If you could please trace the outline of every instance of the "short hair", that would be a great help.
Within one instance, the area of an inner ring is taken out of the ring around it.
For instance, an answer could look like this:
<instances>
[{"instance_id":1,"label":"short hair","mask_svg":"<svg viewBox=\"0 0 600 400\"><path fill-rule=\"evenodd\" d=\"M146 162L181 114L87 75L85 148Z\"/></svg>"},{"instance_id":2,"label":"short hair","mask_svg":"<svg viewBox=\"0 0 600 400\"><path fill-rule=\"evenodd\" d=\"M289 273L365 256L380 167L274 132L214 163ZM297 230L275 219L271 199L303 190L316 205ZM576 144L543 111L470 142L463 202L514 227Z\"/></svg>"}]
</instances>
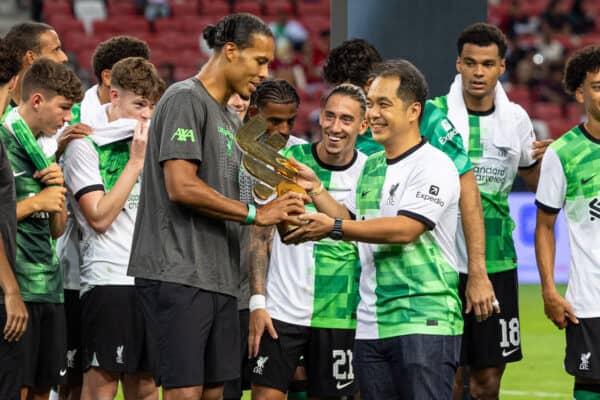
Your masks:
<instances>
[{"instance_id":1,"label":"short hair","mask_svg":"<svg viewBox=\"0 0 600 400\"><path fill-rule=\"evenodd\" d=\"M41 50L39 36L47 31L55 30L53 27L47 24L39 22L27 21L14 25L5 36L5 40L9 41L16 50L18 59L22 62L24 55L30 50L38 54Z\"/></svg>"},{"instance_id":2,"label":"short hair","mask_svg":"<svg viewBox=\"0 0 600 400\"><path fill-rule=\"evenodd\" d=\"M407 60L401 59L393 59L377 64L374 68L373 77L398 77L399 83L396 93L397 97L401 99L407 106L415 101L421 103L421 113L419 119L422 117L428 92L428 88L426 80L424 76L420 70Z\"/></svg>"},{"instance_id":3,"label":"short hair","mask_svg":"<svg viewBox=\"0 0 600 400\"><path fill-rule=\"evenodd\" d=\"M263 108L269 102L277 104L294 104L299 107L300 99L295 89L288 81L281 79L267 79L257 86L255 91L251 94L249 106L253 106L259 109Z\"/></svg>"},{"instance_id":4,"label":"short hair","mask_svg":"<svg viewBox=\"0 0 600 400\"><path fill-rule=\"evenodd\" d=\"M589 45L575 52L568 60L565 68L563 84L568 93L573 94L583 83L588 72L593 73L600 71L600 46L596 45Z\"/></svg>"},{"instance_id":5,"label":"short hair","mask_svg":"<svg viewBox=\"0 0 600 400\"><path fill-rule=\"evenodd\" d=\"M364 116L367 106L367 100L364 92L362 88L356 85L348 83L344 83L334 87L334 88L327 92L322 96L321 103L321 108L325 107L329 99L334 95L339 95L348 97L358 102L361 110L361 116L365 117Z\"/></svg>"},{"instance_id":6,"label":"short hair","mask_svg":"<svg viewBox=\"0 0 600 400\"><path fill-rule=\"evenodd\" d=\"M129 36L115 36L99 44L96 48L92 57L93 72L100 84L102 80L102 71L107 70L111 70L115 63L127 57L141 57L148 60L150 57L150 50L147 44L142 40Z\"/></svg>"},{"instance_id":7,"label":"short hair","mask_svg":"<svg viewBox=\"0 0 600 400\"><path fill-rule=\"evenodd\" d=\"M147 60L141 57L129 57L117 62L113 67L111 71L111 87L115 87L123 90L132 92L149 100L154 103L158 102L164 91L166 86L164 81L160 77L154 65Z\"/></svg>"},{"instance_id":8,"label":"short hair","mask_svg":"<svg viewBox=\"0 0 600 400\"><path fill-rule=\"evenodd\" d=\"M328 84L333 86L347 82L361 87L362 89L367 84L373 65L382 61L382 57L374 46L362 39L353 39L344 42L330 51L323 68L323 77Z\"/></svg>"},{"instance_id":9,"label":"short hair","mask_svg":"<svg viewBox=\"0 0 600 400\"><path fill-rule=\"evenodd\" d=\"M464 45L468 43L483 47L496 44L500 58L505 58L508 45L506 37L502 31L495 26L487 23L475 23L464 29L457 41L457 45L458 55L461 56Z\"/></svg>"},{"instance_id":10,"label":"short hair","mask_svg":"<svg viewBox=\"0 0 600 400\"><path fill-rule=\"evenodd\" d=\"M273 34L269 27L259 18L251 14L245 13L236 13L224 17L215 25L207 25L203 31L203 37L209 48L220 51L225 44L230 42L233 43L241 49L247 48L252 46L252 34L261 34L273 38Z\"/></svg>"},{"instance_id":11,"label":"short hair","mask_svg":"<svg viewBox=\"0 0 600 400\"><path fill-rule=\"evenodd\" d=\"M14 77L18 74L21 68L21 60L18 58L16 49L9 42L4 39L0 39L0 87L5 85Z\"/></svg>"},{"instance_id":12,"label":"short hair","mask_svg":"<svg viewBox=\"0 0 600 400\"><path fill-rule=\"evenodd\" d=\"M41 92L50 98L59 95L74 103L80 102L83 98L83 89L80 81L73 71L63 64L57 63L51 60L42 58L35 61L24 75L22 85L22 96L23 100L27 100L33 94L37 92Z\"/></svg>"}]
</instances>

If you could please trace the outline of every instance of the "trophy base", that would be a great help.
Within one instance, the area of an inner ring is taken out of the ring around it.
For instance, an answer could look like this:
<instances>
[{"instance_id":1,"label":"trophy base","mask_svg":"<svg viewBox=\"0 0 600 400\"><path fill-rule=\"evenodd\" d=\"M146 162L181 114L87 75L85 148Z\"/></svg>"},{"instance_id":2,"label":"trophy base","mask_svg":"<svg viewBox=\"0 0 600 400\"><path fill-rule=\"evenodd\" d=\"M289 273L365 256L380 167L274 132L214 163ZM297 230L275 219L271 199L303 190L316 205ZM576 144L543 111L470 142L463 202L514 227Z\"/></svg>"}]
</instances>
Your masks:
<instances>
[{"instance_id":1,"label":"trophy base","mask_svg":"<svg viewBox=\"0 0 600 400\"><path fill-rule=\"evenodd\" d=\"M301 187L295 183L286 181L282 181L276 186L277 195L280 196L290 191L296 192L297 193L306 194L306 191ZM290 233L299 228L299 226L292 224L288 222L282 222L277 225L277 228L281 238L283 238Z\"/></svg>"}]
</instances>

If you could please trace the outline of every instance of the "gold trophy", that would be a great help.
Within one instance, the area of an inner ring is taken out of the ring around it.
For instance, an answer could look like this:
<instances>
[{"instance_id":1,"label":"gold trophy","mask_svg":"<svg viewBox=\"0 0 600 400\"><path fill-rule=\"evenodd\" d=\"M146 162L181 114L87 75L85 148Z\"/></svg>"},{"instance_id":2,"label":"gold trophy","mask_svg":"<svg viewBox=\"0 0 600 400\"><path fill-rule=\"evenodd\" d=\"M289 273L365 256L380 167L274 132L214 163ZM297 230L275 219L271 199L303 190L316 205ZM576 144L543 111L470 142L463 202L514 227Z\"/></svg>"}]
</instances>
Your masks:
<instances>
[{"instance_id":1,"label":"gold trophy","mask_svg":"<svg viewBox=\"0 0 600 400\"><path fill-rule=\"evenodd\" d=\"M236 131L236 142L243 152L242 163L247 172L259 181L254 184L253 190L255 195L262 200L266 200L274 194L280 196L289 191L306 194L305 190L296 183L297 170L288 159L277 152L286 145L287 140L281 134L272 134L266 140L260 141L267 129L267 123L264 118L257 116L251 119ZM277 226L282 237L298 227L287 223L282 223Z\"/></svg>"}]
</instances>

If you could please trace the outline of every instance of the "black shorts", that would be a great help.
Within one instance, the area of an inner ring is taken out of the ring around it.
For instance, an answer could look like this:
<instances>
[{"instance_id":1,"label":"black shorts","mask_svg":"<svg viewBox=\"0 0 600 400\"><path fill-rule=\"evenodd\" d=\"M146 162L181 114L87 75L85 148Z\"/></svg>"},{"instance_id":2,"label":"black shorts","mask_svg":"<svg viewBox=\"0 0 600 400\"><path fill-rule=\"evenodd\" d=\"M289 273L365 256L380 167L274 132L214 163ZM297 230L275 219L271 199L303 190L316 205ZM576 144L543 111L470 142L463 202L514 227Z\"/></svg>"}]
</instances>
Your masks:
<instances>
[{"instance_id":1,"label":"black shorts","mask_svg":"<svg viewBox=\"0 0 600 400\"><path fill-rule=\"evenodd\" d=\"M231 296L207 291L194 287L173 283L136 278L135 284L149 331L153 333L151 338L158 351L157 362L154 366L153 371L157 385L169 388L197 386L222 383L239 377L240 338L237 299Z\"/></svg>"},{"instance_id":2,"label":"black shorts","mask_svg":"<svg viewBox=\"0 0 600 400\"><path fill-rule=\"evenodd\" d=\"M77 290L72 290L64 289L64 305L66 318L67 352L66 350L67 368L67 379L68 385L74 386L78 386L82 385L83 373L82 367L81 328L81 311L80 292Z\"/></svg>"},{"instance_id":3,"label":"black shorts","mask_svg":"<svg viewBox=\"0 0 600 400\"><path fill-rule=\"evenodd\" d=\"M82 340L82 363L84 372L93 367L106 371L131 374L142 371L149 371L153 351L146 333L145 321L142 315L135 288L131 286L118 286L97 286L85 293L81 298Z\"/></svg>"},{"instance_id":4,"label":"black shorts","mask_svg":"<svg viewBox=\"0 0 600 400\"><path fill-rule=\"evenodd\" d=\"M496 297L500 304L501 311L500 315L495 313L485 321L478 322L472 310L468 315L464 313L466 305L465 292L467 280L467 274L460 274L459 294L463 305L464 329L462 340L460 364L469 366L478 369L492 367L498 367L510 362L515 362L522 359L518 302L518 286L517 269L496 273L488 274L494 289Z\"/></svg>"},{"instance_id":5,"label":"black shorts","mask_svg":"<svg viewBox=\"0 0 600 400\"><path fill-rule=\"evenodd\" d=\"M19 342L8 342L4 340L3 335L0 335L0 399L13 400L20 400L21 377L20 373L23 367L23 351ZM3 330L6 324L6 312L5 305L0 303L0 328Z\"/></svg>"},{"instance_id":6,"label":"black shorts","mask_svg":"<svg viewBox=\"0 0 600 400\"><path fill-rule=\"evenodd\" d=\"M26 331L20 341L24 355L22 385L33 388L46 388L67 383L66 337L66 321L63 304L26 302L29 317Z\"/></svg>"},{"instance_id":7,"label":"black shorts","mask_svg":"<svg viewBox=\"0 0 600 400\"><path fill-rule=\"evenodd\" d=\"M289 390L300 356L304 355L305 366L308 379L308 387L307 391L309 397L323 397L352 396L358 389L352 367L352 361L355 331L351 329L336 329L314 328L291 324L273 319L274 327L278 335L278 339L273 339L268 332L263 333L258 357L253 360L251 378L252 384L274 388L285 393Z\"/></svg>"},{"instance_id":8,"label":"black shorts","mask_svg":"<svg viewBox=\"0 0 600 400\"><path fill-rule=\"evenodd\" d=\"M596 380L600 379L600 350L600 318L578 318L580 324L573 324L569 322L566 331L566 352L564 364L566 371L570 374L577 377Z\"/></svg>"},{"instance_id":9,"label":"black shorts","mask_svg":"<svg viewBox=\"0 0 600 400\"><path fill-rule=\"evenodd\" d=\"M250 390L250 361L248 358L248 346L249 324L249 309L238 311L240 328L241 350L240 357L241 373L239 378L237 379L225 382L223 396L224 400L235 399L240 399L243 394L243 390Z\"/></svg>"}]
</instances>

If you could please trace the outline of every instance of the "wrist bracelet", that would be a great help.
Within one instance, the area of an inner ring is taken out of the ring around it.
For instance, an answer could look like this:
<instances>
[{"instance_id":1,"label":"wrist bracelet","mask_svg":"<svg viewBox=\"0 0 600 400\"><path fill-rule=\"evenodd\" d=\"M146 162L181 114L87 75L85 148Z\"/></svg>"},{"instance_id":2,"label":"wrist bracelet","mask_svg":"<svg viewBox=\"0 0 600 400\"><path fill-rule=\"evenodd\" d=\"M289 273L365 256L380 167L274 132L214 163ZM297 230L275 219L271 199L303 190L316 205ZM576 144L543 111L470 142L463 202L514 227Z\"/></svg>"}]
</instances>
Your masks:
<instances>
[{"instance_id":1,"label":"wrist bracelet","mask_svg":"<svg viewBox=\"0 0 600 400\"><path fill-rule=\"evenodd\" d=\"M249 225L254 223L255 222L256 214L256 207L252 204L247 204L248 212L247 216L243 222L244 225Z\"/></svg>"},{"instance_id":2,"label":"wrist bracelet","mask_svg":"<svg viewBox=\"0 0 600 400\"><path fill-rule=\"evenodd\" d=\"M311 197L314 197L321 194L324 189L323 183L321 182L319 187L318 188L311 191L307 194Z\"/></svg>"},{"instance_id":3,"label":"wrist bracelet","mask_svg":"<svg viewBox=\"0 0 600 400\"><path fill-rule=\"evenodd\" d=\"M252 312L258 309L265 309L266 307L266 297L263 295L256 294L251 296L249 302L249 308L250 312Z\"/></svg>"}]
</instances>

